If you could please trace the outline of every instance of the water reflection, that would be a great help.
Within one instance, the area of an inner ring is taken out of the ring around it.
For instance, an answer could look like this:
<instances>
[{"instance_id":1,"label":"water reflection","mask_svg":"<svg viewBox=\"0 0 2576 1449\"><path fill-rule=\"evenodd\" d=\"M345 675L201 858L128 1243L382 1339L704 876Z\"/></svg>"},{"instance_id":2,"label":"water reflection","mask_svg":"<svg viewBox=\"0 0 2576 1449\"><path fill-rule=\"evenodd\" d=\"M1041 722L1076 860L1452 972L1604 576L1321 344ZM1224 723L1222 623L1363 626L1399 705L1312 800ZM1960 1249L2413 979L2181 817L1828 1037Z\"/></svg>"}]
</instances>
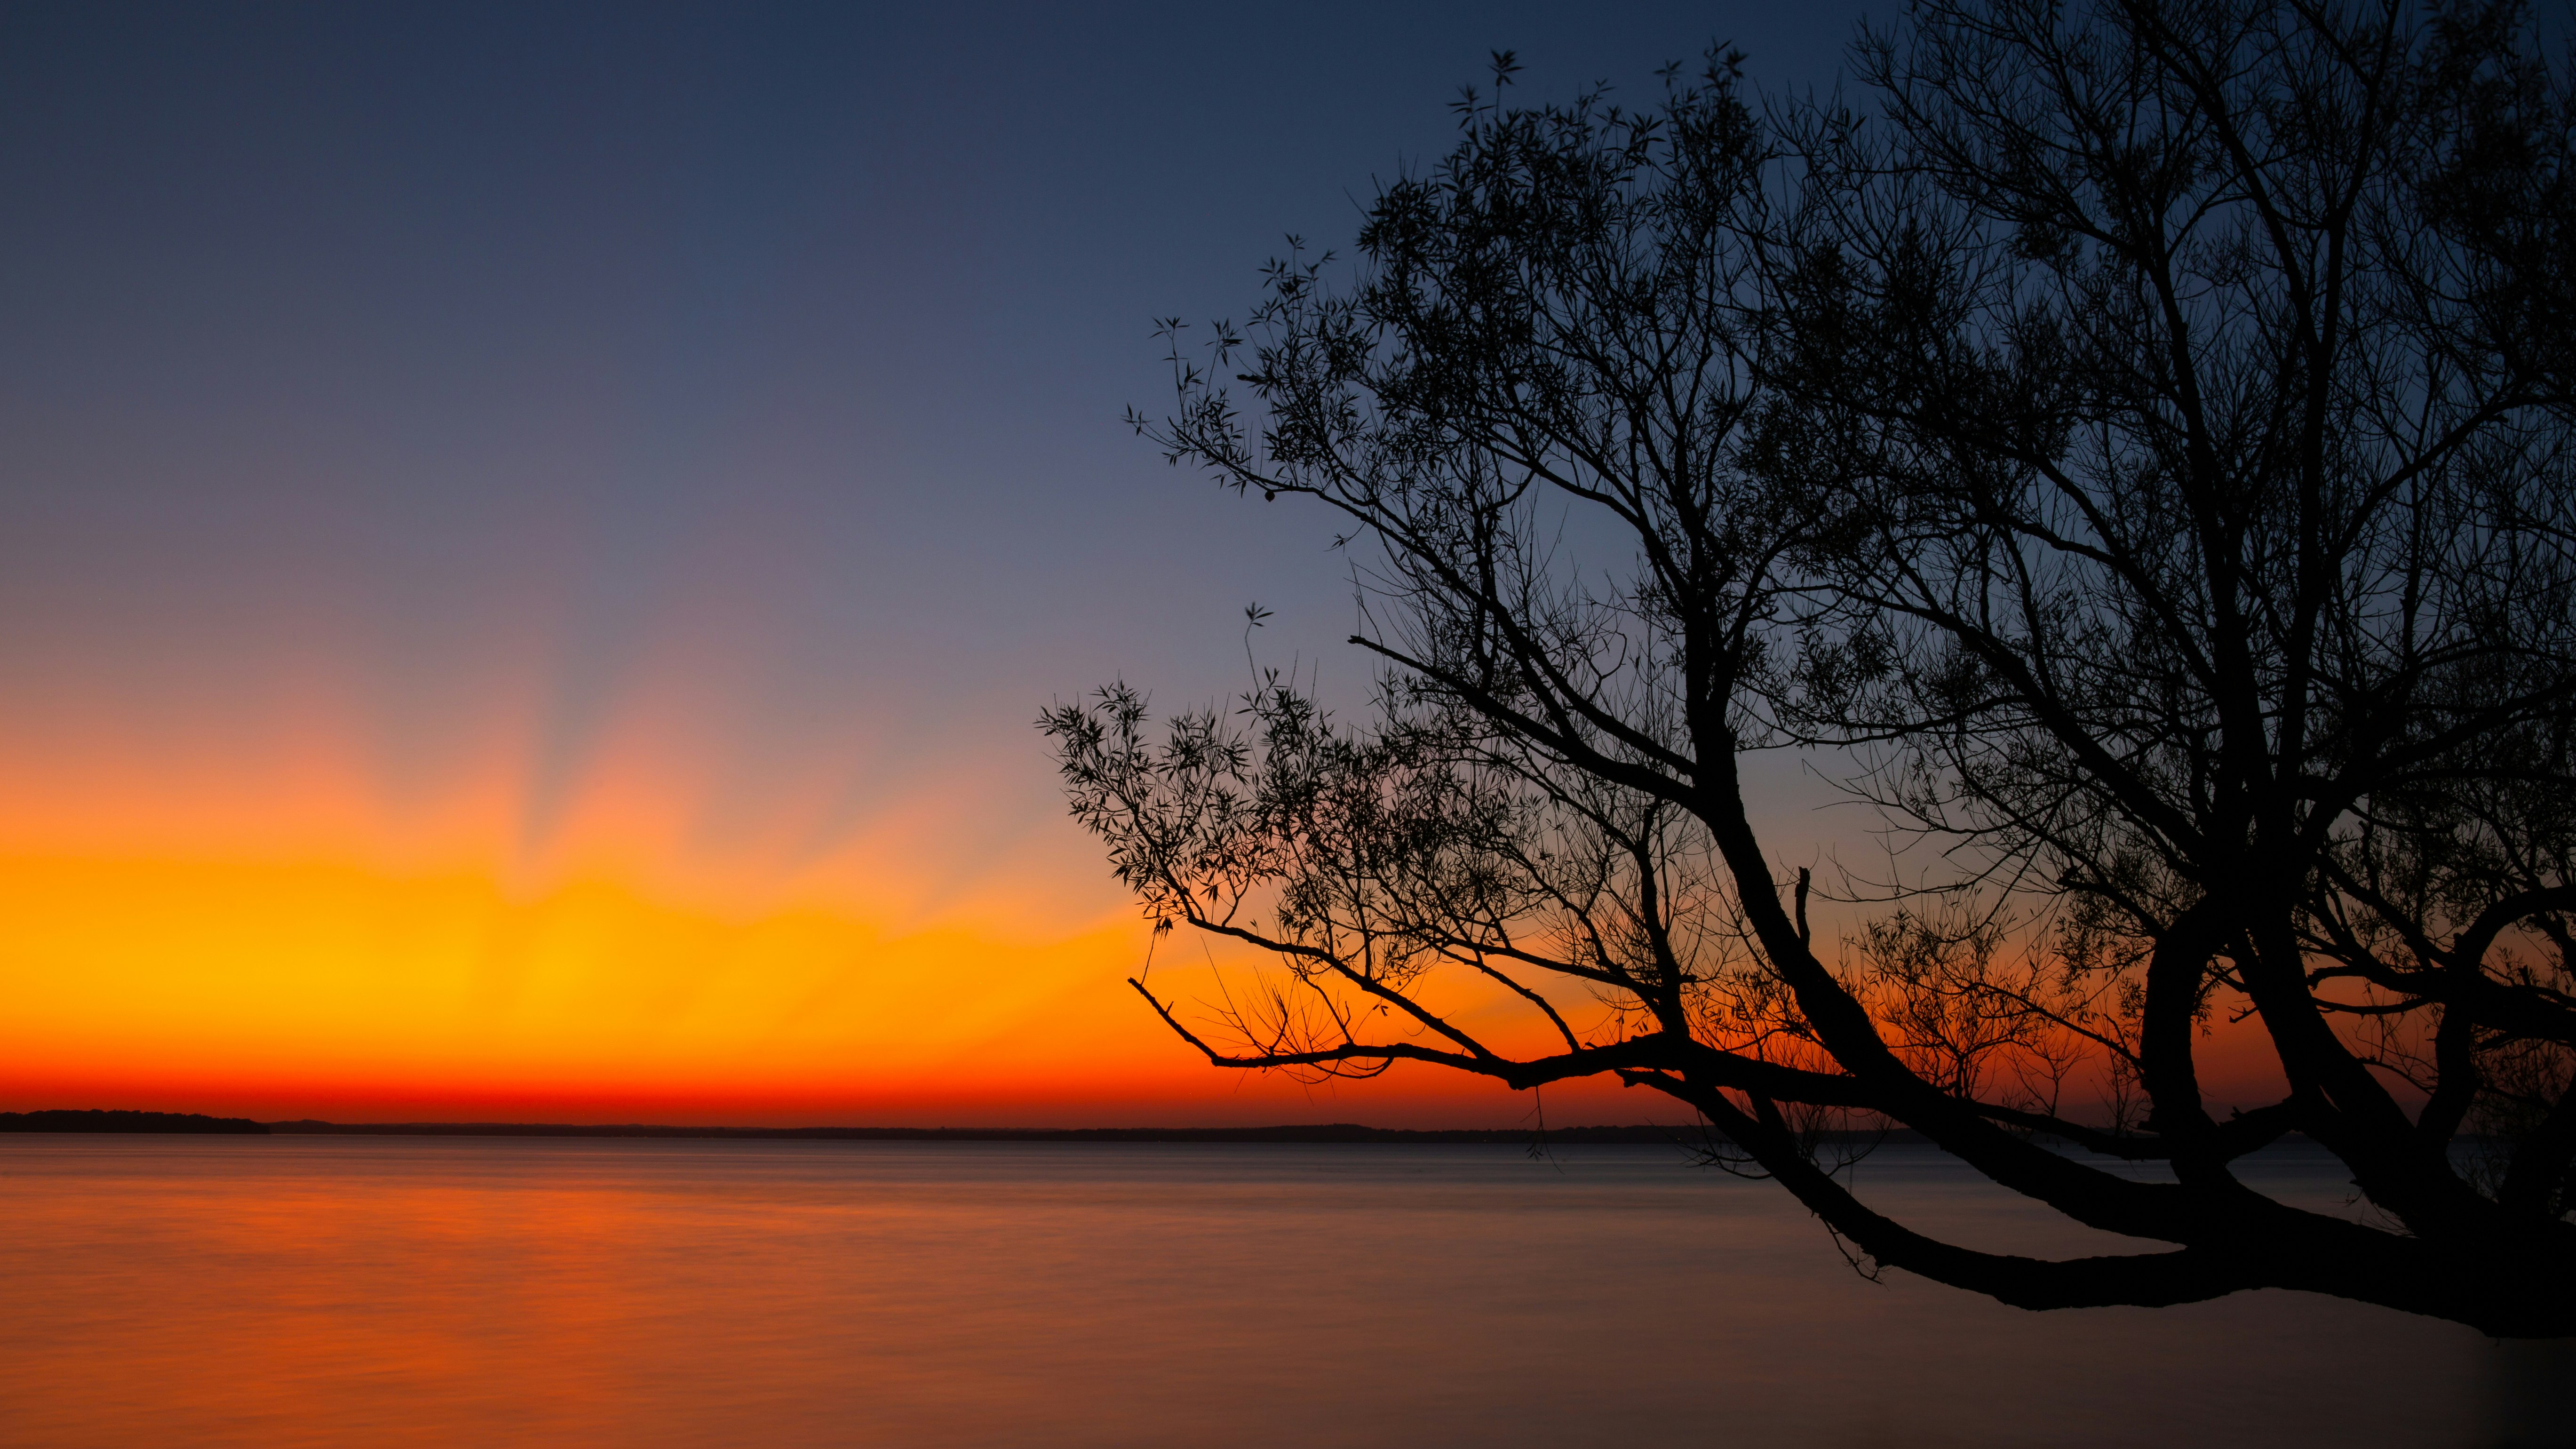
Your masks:
<instances>
[{"instance_id":1,"label":"water reflection","mask_svg":"<svg viewBox=\"0 0 2576 1449\"><path fill-rule=\"evenodd\" d=\"M0 1441L28 1445L420 1443L817 1444L1570 1444L1624 1441L1720 1445L2442 1445L2564 1442L2572 1362L2561 1345L2495 1345L2467 1330L2325 1299L2270 1292L2178 1309L2025 1314L1896 1275L1872 1285L1845 1269L1817 1226L1776 1190L1689 1167L1666 1149L1589 1149L1542 1163L1494 1149L309 1138L0 1138ZM1979 1244L2060 1253L2088 1241L1924 1154L1893 1150L1863 1167L1864 1191ZM2315 1153L2267 1158L2271 1191L2339 1203L2341 1178Z\"/></svg>"}]
</instances>

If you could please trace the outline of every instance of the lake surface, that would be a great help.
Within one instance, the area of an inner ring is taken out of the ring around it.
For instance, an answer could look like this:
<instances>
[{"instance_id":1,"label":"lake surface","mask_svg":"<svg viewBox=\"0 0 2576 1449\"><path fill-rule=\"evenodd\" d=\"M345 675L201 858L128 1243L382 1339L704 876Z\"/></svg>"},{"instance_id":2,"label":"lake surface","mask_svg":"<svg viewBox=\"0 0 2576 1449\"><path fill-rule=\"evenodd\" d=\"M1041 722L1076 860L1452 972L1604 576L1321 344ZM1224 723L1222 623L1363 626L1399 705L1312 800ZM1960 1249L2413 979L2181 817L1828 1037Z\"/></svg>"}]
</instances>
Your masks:
<instances>
[{"instance_id":1,"label":"lake surface","mask_svg":"<svg viewBox=\"0 0 2576 1449\"><path fill-rule=\"evenodd\" d=\"M1786 1194L1653 1148L1559 1149L1549 1161L1482 1147L937 1144L477 1138L0 1136L0 1443L16 1446L181 1444L1082 1445L2487 1445L2567 1443L2576 1358L2566 1345L2496 1344L2469 1330L2320 1297L2269 1291L2175 1309L2025 1313L1895 1273L1865 1282ZM1977 1245L2059 1253L2103 1246L1920 1149L1884 1149L1859 1170L1865 1197ZM2343 1202L2342 1176L2322 1154L2292 1148L2257 1164L2267 1191L2331 1208Z\"/></svg>"}]
</instances>

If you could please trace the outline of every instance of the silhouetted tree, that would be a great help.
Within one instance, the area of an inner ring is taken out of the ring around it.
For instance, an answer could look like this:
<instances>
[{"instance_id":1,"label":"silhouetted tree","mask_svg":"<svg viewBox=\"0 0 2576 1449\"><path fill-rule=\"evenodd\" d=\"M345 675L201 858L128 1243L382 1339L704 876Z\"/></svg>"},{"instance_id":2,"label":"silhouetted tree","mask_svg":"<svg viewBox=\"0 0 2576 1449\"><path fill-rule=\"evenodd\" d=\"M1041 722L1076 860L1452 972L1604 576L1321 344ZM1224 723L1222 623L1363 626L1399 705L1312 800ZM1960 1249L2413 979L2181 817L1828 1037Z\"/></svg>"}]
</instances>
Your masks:
<instances>
[{"instance_id":1,"label":"silhouetted tree","mask_svg":"<svg viewBox=\"0 0 2576 1449\"><path fill-rule=\"evenodd\" d=\"M1174 348L1179 409L1139 429L1236 489L1313 498L1343 517L1381 674L1373 719L1344 725L1273 675L1235 713L1185 712L1157 732L1134 689L1047 712L1074 806L1153 916L1275 952L1286 972L1203 1034L1148 992L1157 1012L1219 1065L1339 1074L1428 1061L1525 1087L1605 1072L1685 1102L1868 1258L2027 1306L2179 1303L2258 1286L2302 1287L2523 1335L2576 1332L2576 999L2567 932L2576 914L2576 490L2570 490L2570 91L2515 6L1924 3L1855 52L1876 107L1750 106L1728 55L1633 112L1597 94L1535 110L1468 95L1456 151L1376 197L1352 281L1292 251L1243 335L1221 326L1205 364ZM1893 1122L2077 1222L2172 1248L2054 1262L1960 1249L1877 1214L1846 1189L1823 1127ZM1745 755L1826 746L1919 846L1829 958L1810 930L1808 873L1781 880L1743 805ZM2247 1188L2230 1165L2293 1130L2335 1152L2387 1226L2292 1208ZM2216 1121L2199 1087L2194 1052L2213 1012L2257 1018L2289 1086L2281 1101ZM1557 1045L1513 1055L1435 1009L1434 971L1476 973L1525 1001ZM2052 1149L2042 1134L2115 1158L2169 1164L2163 1181Z\"/></svg>"}]
</instances>

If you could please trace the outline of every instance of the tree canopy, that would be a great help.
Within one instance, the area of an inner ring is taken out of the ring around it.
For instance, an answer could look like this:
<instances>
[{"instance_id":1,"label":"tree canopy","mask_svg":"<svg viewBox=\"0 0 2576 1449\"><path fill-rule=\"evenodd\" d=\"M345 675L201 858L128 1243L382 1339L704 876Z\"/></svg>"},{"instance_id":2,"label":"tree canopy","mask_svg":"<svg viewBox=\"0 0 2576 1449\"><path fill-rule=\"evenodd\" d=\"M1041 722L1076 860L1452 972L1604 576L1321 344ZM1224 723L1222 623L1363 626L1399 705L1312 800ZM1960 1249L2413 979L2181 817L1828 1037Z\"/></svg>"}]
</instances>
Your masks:
<instances>
[{"instance_id":1,"label":"tree canopy","mask_svg":"<svg viewBox=\"0 0 2576 1449\"><path fill-rule=\"evenodd\" d=\"M1867 1258L2031 1307L2185 1302L2258 1286L2304 1287L2521 1335L2576 1332L2576 986L2567 952L2576 909L2576 488L2570 485L2575 92L2518 5L1925 2L1854 48L1866 102L1761 103L1723 50L1632 109L1599 92L1536 108L1469 93L1453 153L1378 192L1347 265L1292 249L1243 328L1220 324L1204 356L1170 323L1178 400L1139 430L1232 489L1310 500L1338 517L1381 673L1368 719L1337 721L1291 679L1160 723L1128 685L1046 712L1073 805L1156 922L1238 939L1281 963L1271 989L1203 1021L1147 998L1218 1065L1346 1074L1424 1061L1525 1086L1610 1073L1704 1115L1734 1167L1774 1177ZM1961 1249L1877 1214L1848 1188L1828 1127L1906 1126L2000 1184L2157 1250L2054 1262ZM1744 759L1793 747L1855 762L1845 783L1915 844L1841 941L1817 940L1808 872L1781 873L1745 806ZM2233 1164L2295 1131L2347 1163L2380 1224L2296 1209L2246 1187ZM2219 1121L2195 1059L2214 1012L2258 1021L2287 1090ZM1554 1049L1506 1053L1431 1007L1431 972L1487 978L1546 1022Z\"/></svg>"}]
</instances>

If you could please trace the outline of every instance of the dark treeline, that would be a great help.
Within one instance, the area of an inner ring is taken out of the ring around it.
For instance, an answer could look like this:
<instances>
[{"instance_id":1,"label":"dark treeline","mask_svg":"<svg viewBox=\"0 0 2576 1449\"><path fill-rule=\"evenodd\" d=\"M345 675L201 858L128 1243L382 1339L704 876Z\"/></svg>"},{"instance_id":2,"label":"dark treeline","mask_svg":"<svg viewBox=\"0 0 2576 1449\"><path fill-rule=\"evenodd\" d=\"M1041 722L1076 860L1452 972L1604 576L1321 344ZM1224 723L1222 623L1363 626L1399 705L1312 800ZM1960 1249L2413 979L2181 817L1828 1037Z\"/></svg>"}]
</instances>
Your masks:
<instances>
[{"instance_id":1,"label":"dark treeline","mask_svg":"<svg viewBox=\"0 0 2576 1449\"><path fill-rule=\"evenodd\" d=\"M1075 1142L1497 1144L1522 1145L1539 1139L1553 1145L1696 1144L1702 1130L1648 1125L1558 1128L1539 1133L1526 1129L1387 1129L1347 1123L1253 1127L1162 1128L1096 1128L832 1127L756 1128L615 1124L431 1123L341 1124L307 1120L277 1123L258 1129L283 1134L435 1136L501 1136L795 1140L1006 1142Z\"/></svg>"},{"instance_id":2,"label":"dark treeline","mask_svg":"<svg viewBox=\"0 0 2576 1449\"><path fill-rule=\"evenodd\" d=\"M940 1142L1487 1145L1670 1145L1699 1151L1722 1143L1704 1126L1637 1125L1491 1129L1393 1129L1346 1123L1232 1127L981 1128L969 1127L808 1127L774 1128L669 1125L460 1122L340 1123L311 1119L265 1123L245 1119L144 1111L52 1110L0 1114L0 1132L619 1138ZM1922 1142L1918 1133L1872 1131L1837 1133L1839 1138L1895 1143Z\"/></svg>"},{"instance_id":3,"label":"dark treeline","mask_svg":"<svg viewBox=\"0 0 2576 1449\"><path fill-rule=\"evenodd\" d=\"M43 1110L24 1113L0 1113L0 1132L101 1133L148 1133L216 1135L258 1135L270 1133L270 1126L246 1119L213 1117L197 1114L95 1109L91 1110Z\"/></svg>"},{"instance_id":4,"label":"dark treeline","mask_svg":"<svg viewBox=\"0 0 2576 1449\"><path fill-rule=\"evenodd\" d=\"M310 1119L270 1123L183 1113L91 1109L0 1113L0 1132L197 1134L202 1135L325 1135L1001 1142L1340 1143L1562 1145L1705 1145L1705 1128L1646 1125L1568 1127L1548 1129L1387 1129L1347 1123L1236 1127L1105 1128L837 1127L773 1128L669 1125L458 1122L339 1123Z\"/></svg>"}]
</instances>

